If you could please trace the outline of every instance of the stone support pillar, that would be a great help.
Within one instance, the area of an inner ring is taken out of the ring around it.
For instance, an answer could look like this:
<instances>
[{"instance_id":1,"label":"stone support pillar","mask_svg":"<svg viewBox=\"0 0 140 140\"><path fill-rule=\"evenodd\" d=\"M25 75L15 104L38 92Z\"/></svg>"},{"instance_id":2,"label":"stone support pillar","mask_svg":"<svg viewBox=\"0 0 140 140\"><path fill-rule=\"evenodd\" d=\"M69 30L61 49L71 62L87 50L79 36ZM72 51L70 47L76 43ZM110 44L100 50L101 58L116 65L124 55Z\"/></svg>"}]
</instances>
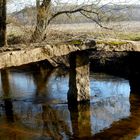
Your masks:
<instances>
[{"instance_id":1,"label":"stone support pillar","mask_svg":"<svg viewBox=\"0 0 140 140\"><path fill-rule=\"evenodd\" d=\"M68 100L68 102L73 104L79 102L84 102L90 100L90 89L89 72L89 58L87 52L83 51L79 52L77 52L70 54L70 59L69 57L70 64L70 68L69 83Z\"/></svg>"}]
</instances>

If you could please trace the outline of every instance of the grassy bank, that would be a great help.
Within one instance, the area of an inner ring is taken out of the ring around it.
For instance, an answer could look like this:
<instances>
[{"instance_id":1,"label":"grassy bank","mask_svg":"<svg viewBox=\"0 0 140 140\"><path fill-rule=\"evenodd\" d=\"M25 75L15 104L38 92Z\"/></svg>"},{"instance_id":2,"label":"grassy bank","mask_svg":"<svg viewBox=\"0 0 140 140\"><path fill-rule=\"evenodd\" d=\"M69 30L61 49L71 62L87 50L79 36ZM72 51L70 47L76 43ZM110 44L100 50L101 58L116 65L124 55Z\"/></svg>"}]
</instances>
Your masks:
<instances>
[{"instance_id":1,"label":"grassy bank","mask_svg":"<svg viewBox=\"0 0 140 140\"><path fill-rule=\"evenodd\" d=\"M49 25L46 31L46 35L45 40L47 42L53 42L66 41L68 40L80 38L80 39L89 38L93 38L102 40L103 39L112 39L132 41L140 41L140 22L116 22L112 23L104 24L104 27L108 27L109 29L102 28L93 23L89 23L73 24L57 24ZM8 41L10 44L25 43L29 42L31 36L33 32L33 27L19 26L18 27L11 25L9 25L8 28ZM117 45L119 45L118 43L117 41Z\"/></svg>"}]
</instances>

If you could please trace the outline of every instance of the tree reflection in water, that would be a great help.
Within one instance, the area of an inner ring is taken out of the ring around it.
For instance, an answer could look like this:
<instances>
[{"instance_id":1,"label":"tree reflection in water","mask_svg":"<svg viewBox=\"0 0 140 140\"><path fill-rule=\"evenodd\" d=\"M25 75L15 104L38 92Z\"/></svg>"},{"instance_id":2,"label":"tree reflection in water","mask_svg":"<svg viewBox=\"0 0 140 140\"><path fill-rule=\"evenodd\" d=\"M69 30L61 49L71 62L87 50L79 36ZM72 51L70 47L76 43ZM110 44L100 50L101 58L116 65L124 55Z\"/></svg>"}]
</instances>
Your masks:
<instances>
[{"instance_id":1,"label":"tree reflection in water","mask_svg":"<svg viewBox=\"0 0 140 140\"><path fill-rule=\"evenodd\" d=\"M42 103L42 112L43 130L43 136L44 136L51 139L62 139L64 134L62 133L65 133L65 135L70 135L70 133L67 125L58 115L58 114L57 110L53 109L47 102L47 96L49 93L48 87L45 86L48 85L49 79L53 73L53 70L49 69L47 69L47 70L40 67L40 70L39 68L38 73L33 74L33 78L35 82L36 88L36 93L35 102L37 103L41 96L43 97L42 100L43 102L43 98L45 98L45 102Z\"/></svg>"},{"instance_id":2,"label":"tree reflection in water","mask_svg":"<svg viewBox=\"0 0 140 140\"><path fill-rule=\"evenodd\" d=\"M8 70L2 70L1 73L1 80L3 92L3 98L4 104L3 109L4 107L6 117L8 122L14 122L14 121L13 106L11 97L10 96L10 90L9 75Z\"/></svg>"},{"instance_id":3,"label":"tree reflection in water","mask_svg":"<svg viewBox=\"0 0 140 140\"><path fill-rule=\"evenodd\" d=\"M129 93L123 94L124 93L123 89L128 89L128 83L118 79L116 81L115 79L108 81L108 79L102 80L91 79L92 83L96 86L97 91L100 91L100 96L95 96L92 91L92 100L97 99L96 102L92 102L85 104L79 104L73 107L65 102L61 102L64 97L65 93L63 89L68 85L63 81L65 78L56 79L54 71L45 70L41 68L42 69L27 74L21 73L25 78L23 80L33 81L31 82L27 82L23 81L22 83L26 84L33 83L35 88L33 88L30 99L24 98L22 92L27 90L22 90L22 88L26 88L26 85L19 86L17 79L14 82L16 83L11 85L7 80L3 80L2 85L4 93L2 99L11 99L9 100L3 100L3 104L7 106L4 111L6 116L14 116L9 118L14 123L10 124L7 120L8 124L7 126L3 120L2 121L3 115L1 110L2 117L0 117L0 135L0 139L4 140L4 136L9 136L8 140L15 139L19 140L30 139L34 140L47 139L65 139L112 139L114 138L119 139L123 136L126 138L130 137L133 138L139 135L139 121L140 115L139 111L140 105L139 96L133 95L130 96L130 102L129 101ZM56 94L58 91L57 87L59 88L59 102L53 102L56 98ZM13 92L17 92L19 90L18 94L22 97L20 98L13 97ZM16 74L12 77L13 73L10 73L10 80L16 76ZM2 75L1 79L9 79L5 78ZM108 96L103 96L109 92ZM122 129L127 130L123 133ZM108 91L104 92L108 87ZM57 86L54 85L59 82ZM130 104L131 102L131 111L130 108ZM28 93L24 95L30 94ZM103 91L100 90L103 89ZM129 90L126 91L129 92ZM130 135L127 134L130 133Z\"/></svg>"},{"instance_id":4,"label":"tree reflection in water","mask_svg":"<svg viewBox=\"0 0 140 140\"><path fill-rule=\"evenodd\" d=\"M43 112L42 112L43 128L43 135L44 135L50 138L55 139L62 139L67 136L70 136L70 132L68 127L66 123L62 120L63 119L59 117L57 110L56 110L52 108L48 105L42 105Z\"/></svg>"}]
</instances>

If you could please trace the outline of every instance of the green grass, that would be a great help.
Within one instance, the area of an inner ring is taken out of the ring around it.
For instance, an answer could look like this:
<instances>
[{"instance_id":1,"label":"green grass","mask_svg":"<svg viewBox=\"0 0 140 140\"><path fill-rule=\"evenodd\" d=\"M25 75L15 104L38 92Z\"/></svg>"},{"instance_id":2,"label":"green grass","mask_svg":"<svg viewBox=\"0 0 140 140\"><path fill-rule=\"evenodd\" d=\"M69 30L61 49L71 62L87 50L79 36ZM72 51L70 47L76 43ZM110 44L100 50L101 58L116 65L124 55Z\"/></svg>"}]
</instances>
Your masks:
<instances>
[{"instance_id":1,"label":"green grass","mask_svg":"<svg viewBox=\"0 0 140 140\"><path fill-rule=\"evenodd\" d=\"M119 33L119 38L121 39L133 41L140 41L140 33L131 33L125 34L121 33L120 35Z\"/></svg>"}]
</instances>

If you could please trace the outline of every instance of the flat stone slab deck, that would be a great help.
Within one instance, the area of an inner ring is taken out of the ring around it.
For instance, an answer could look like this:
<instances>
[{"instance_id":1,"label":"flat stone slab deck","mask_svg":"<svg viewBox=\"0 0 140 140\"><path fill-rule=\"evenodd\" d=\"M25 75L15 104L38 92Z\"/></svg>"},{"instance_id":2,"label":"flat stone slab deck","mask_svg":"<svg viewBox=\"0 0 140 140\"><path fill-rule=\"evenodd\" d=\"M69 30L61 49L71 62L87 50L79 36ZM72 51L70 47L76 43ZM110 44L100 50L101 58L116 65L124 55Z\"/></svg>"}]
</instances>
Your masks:
<instances>
[{"instance_id":1,"label":"flat stone slab deck","mask_svg":"<svg viewBox=\"0 0 140 140\"><path fill-rule=\"evenodd\" d=\"M52 58L63 56L67 55L73 52L87 50L91 49L94 51L108 51L127 52L133 51L138 52L140 52L140 42L136 42L130 41L126 42L114 43L101 40L95 41L97 42L96 46L94 40L88 40L80 43L76 41L77 42L62 43L51 45L53 44L39 43L25 45L23 44L11 45L7 47L4 47L0 49L0 69L9 67L18 66L35 62L38 62L43 60L47 60L50 62L52 62Z\"/></svg>"}]
</instances>

